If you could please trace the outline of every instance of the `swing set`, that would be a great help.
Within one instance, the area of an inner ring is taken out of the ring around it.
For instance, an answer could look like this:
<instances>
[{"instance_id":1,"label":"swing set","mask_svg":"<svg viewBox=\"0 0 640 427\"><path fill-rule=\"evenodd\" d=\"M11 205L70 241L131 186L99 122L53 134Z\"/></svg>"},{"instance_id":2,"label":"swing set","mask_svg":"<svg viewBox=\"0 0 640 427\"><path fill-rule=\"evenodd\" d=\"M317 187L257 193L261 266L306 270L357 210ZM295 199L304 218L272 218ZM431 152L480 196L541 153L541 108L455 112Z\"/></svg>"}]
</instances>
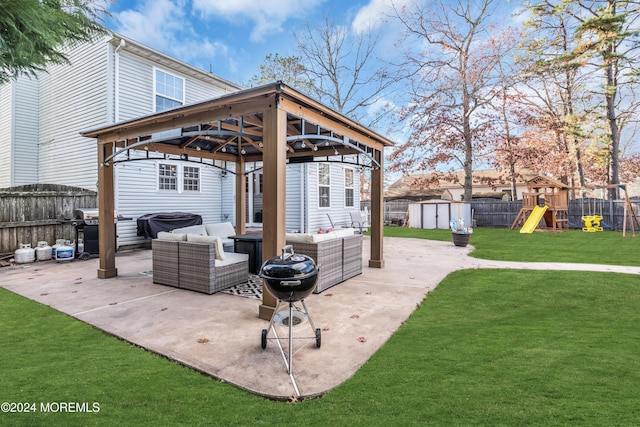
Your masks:
<instances>
[{"instance_id":1,"label":"swing set","mask_svg":"<svg viewBox=\"0 0 640 427\"><path fill-rule=\"evenodd\" d=\"M603 231L601 224L603 217L603 207L604 193L605 189L618 187L624 191L625 201L623 219L623 238L626 237L627 219L629 219L632 237L635 237L635 225L640 229L640 221L634 210L626 189L626 185L622 184L614 185L600 185L592 187L591 189L601 189L602 193L601 198L585 198L586 189L581 190L582 221L584 222L583 232L594 232ZM585 206L587 214L585 216Z\"/></svg>"},{"instance_id":2,"label":"swing set","mask_svg":"<svg viewBox=\"0 0 640 427\"><path fill-rule=\"evenodd\" d=\"M581 218L584 223L584 227L582 227L582 232L594 232L603 231L603 227L601 226L603 207L604 194L598 199L594 198L585 198L585 192L584 189L581 193L581 206L582 214ZM585 215L585 205L587 209L587 215ZM602 194L604 191L602 188Z\"/></svg>"}]
</instances>

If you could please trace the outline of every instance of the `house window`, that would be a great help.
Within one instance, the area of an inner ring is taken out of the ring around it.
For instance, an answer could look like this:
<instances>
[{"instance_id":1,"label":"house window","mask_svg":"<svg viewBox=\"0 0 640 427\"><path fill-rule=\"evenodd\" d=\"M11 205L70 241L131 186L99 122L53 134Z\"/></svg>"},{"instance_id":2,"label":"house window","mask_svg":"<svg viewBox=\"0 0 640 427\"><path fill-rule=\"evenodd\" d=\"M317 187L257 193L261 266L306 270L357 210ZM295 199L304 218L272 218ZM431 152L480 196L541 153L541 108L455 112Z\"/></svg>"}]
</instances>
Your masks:
<instances>
[{"instance_id":1,"label":"house window","mask_svg":"<svg viewBox=\"0 0 640 427\"><path fill-rule=\"evenodd\" d=\"M320 163L318 166L318 185L319 203L319 207L330 207L330 165L325 163Z\"/></svg>"},{"instance_id":2,"label":"house window","mask_svg":"<svg viewBox=\"0 0 640 427\"><path fill-rule=\"evenodd\" d=\"M199 182L200 184L200 179L199 172L200 168L196 167L184 166L183 169L183 191L199 191L200 189Z\"/></svg>"},{"instance_id":3,"label":"house window","mask_svg":"<svg viewBox=\"0 0 640 427\"><path fill-rule=\"evenodd\" d=\"M178 188L177 183L178 178L177 171L177 165L171 164L159 164L158 175L158 186L159 190L177 191Z\"/></svg>"},{"instance_id":4,"label":"house window","mask_svg":"<svg viewBox=\"0 0 640 427\"><path fill-rule=\"evenodd\" d=\"M345 207L354 207L354 173L353 169L347 168L344 169L345 177Z\"/></svg>"},{"instance_id":5,"label":"house window","mask_svg":"<svg viewBox=\"0 0 640 427\"><path fill-rule=\"evenodd\" d=\"M154 77L155 83L155 112L159 112L180 106L184 104L184 79L170 74L156 68Z\"/></svg>"}]
</instances>

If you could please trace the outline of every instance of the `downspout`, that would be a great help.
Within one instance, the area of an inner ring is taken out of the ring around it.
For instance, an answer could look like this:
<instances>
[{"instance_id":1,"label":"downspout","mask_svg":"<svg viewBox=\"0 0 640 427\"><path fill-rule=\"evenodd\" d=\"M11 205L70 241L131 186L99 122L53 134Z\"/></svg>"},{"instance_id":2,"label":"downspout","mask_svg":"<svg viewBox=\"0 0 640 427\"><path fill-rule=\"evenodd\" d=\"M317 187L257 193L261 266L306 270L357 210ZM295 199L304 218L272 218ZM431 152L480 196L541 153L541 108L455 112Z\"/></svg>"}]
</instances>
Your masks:
<instances>
[{"instance_id":1,"label":"downspout","mask_svg":"<svg viewBox=\"0 0 640 427\"><path fill-rule=\"evenodd\" d=\"M119 51L124 47L126 43L124 39L121 39L119 45L115 48L114 78L114 122L116 123L120 121L119 114L119 86L120 82L119 63Z\"/></svg>"},{"instance_id":2,"label":"downspout","mask_svg":"<svg viewBox=\"0 0 640 427\"><path fill-rule=\"evenodd\" d=\"M9 146L10 150L9 159L9 187L12 187L16 185L16 180L15 176L16 170L15 164L16 164L15 158L16 154L16 126L15 122L16 116L15 109L16 111L16 85L18 84L17 80L9 81L10 94L9 113L10 127ZM39 143L38 145L38 151L39 149ZM39 164L39 157L38 162Z\"/></svg>"},{"instance_id":3,"label":"downspout","mask_svg":"<svg viewBox=\"0 0 640 427\"><path fill-rule=\"evenodd\" d=\"M307 189L308 181L307 176L309 171L308 170L308 164L303 162L301 173L301 199L300 197L301 209L302 215L301 216L300 233L309 233L309 207L307 193L308 195L308 187Z\"/></svg>"},{"instance_id":4,"label":"downspout","mask_svg":"<svg viewBox=\"0 0 640 427\"><path fill-rule=\"evenodd\" d=\"M124 47L126 43L124 39L121 39L119 44L116 48L114 52L114 104L113 117L114 123L119 122L119 95L120 77L119 68L120 70L119 61L119 51ZM112 163L113 167L114 180L113 189L114 207L119 211L119 197L120 193L119 184L119 168L116 168L114 163ZM117 251L119 244L118 237L116 231L116 242L115 247Z\"/></svg>"}]
</instances>

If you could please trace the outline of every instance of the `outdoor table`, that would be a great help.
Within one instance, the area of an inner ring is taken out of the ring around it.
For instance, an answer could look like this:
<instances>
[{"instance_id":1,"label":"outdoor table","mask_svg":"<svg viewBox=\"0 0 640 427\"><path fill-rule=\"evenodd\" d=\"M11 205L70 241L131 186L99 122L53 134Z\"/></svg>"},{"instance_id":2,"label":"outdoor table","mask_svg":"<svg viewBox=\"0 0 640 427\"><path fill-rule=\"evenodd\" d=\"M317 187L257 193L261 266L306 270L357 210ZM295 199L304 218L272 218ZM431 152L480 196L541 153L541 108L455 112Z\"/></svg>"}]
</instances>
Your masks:
<instances>
[{"instance_id":1,"label":"outdoor table","mask_svg":"<svg viewBox=\"0 0 640 427\"><path fill-rule=\"evenodd\" d=\"M250 234L238 235L228 237L234 240L234 252L248 254L249 256L249 271L253 274L259 274L262 263L262 240L263 238L262 233L248 233Z\"/></svg>"}]
</instances>

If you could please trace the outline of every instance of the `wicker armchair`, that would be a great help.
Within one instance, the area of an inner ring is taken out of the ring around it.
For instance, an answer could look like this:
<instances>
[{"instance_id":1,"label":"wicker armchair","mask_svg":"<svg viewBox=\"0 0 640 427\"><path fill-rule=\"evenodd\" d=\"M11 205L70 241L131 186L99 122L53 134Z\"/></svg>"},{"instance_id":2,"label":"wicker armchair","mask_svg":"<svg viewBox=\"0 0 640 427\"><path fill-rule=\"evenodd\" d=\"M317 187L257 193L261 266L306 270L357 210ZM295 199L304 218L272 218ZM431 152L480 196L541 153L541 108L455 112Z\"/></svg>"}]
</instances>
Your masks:
<instances>
[{"instance_id":1,"label":"wicker armchair","mask_svg":"<svg viewBox=\"0 0 640 427\"><path fill-rule=\"evenodd\" d=\"M215 244L180 241L172 241L152 240L153 258L153 279L154 283L162 284L195 291L211 294L235 285L247 282L248 278L248 254L225 253L225 260L215 259Z\"/></svg>"},{"instance_id":2,"label":"wicker armchair","mask_svg":"<svg viewBox=\"0 0 640 427\"><path fill-rule=\"evenodd\" d=\"M346 280L357 275L362 274L362 234L343 238L342 256L343 260L342 271L342 280Z\"/></svg>"},{"instance_id":3,"label":"wicker armchair","mask_svg":"<svg viewBox=\"0 0 640 427\"><path fill-rule=\"evenodd\" d=\"M313 243L309 242L286 241L293 246L294 252L310 256L315 261L319 268L317 283L314 293L319 293L350 278L362 273L362 235L353 235L351 236L321 241Z\"/></svg>"},{"instance_id":4,"label":"wicker armchair","mask_svg":"<svg viewBox=\"0 0 640 427\"><path fill-rule=\"evenodd\" d=\"M167 241L155 239L152 242L153 282L159 284L170 286L178 287L179 283L179 266L178 241Z\"/></svg>"}]
</instances>

